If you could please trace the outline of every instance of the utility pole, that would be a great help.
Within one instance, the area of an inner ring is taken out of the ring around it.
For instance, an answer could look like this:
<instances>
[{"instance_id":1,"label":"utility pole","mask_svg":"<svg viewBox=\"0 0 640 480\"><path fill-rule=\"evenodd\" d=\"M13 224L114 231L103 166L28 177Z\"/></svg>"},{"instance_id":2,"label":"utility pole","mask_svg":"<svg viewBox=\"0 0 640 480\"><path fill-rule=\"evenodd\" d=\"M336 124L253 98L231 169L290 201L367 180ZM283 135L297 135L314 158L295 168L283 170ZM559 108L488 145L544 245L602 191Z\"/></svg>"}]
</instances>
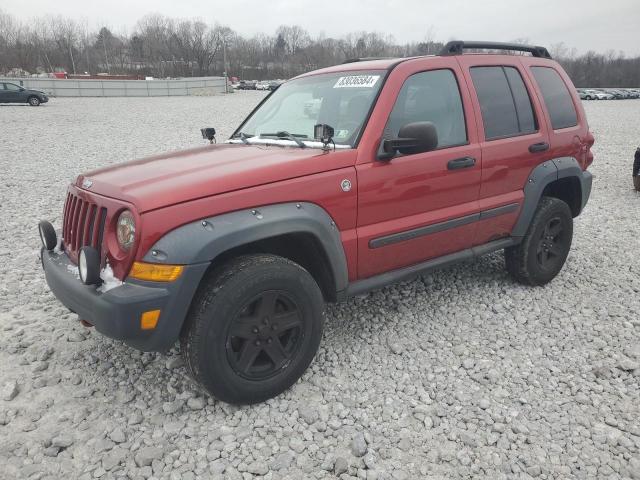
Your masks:
<instances>
[{"instance_id":1,"label":"utility pole","mask_svg":"<svg viewBox=\"0 0 640 480\"><path fill-rule=\"evenodd\" d=\"M102 38L102 40L104 53L107 70L107 73L111 74L110 73L110 69L107 53L105 42L105 36L103 33Z\"/></svg>"},{"instance_id":2,"label":"utility pole","mask_svg":"<svg viewBox=\"0 0 640 480\"><path fill-rule=\"evenodd\" d=\"M70 57L72 63L73 73L76 74L76 70L75 61L73 55L71 43L69 41L69 46L68 44Z\"/></svg>"},{"instance_id":3,"label":"utility pole","mask_svg":"<svg viewBox=\"0 0 640 480\"><path fill-rule=\"evenodd\" d=\"M227 66L226 45L226 38L223 38L223 66L224 70L223 74L225 79L225 93L228 93L228 79Z\"/></svg>"}]
</instances>

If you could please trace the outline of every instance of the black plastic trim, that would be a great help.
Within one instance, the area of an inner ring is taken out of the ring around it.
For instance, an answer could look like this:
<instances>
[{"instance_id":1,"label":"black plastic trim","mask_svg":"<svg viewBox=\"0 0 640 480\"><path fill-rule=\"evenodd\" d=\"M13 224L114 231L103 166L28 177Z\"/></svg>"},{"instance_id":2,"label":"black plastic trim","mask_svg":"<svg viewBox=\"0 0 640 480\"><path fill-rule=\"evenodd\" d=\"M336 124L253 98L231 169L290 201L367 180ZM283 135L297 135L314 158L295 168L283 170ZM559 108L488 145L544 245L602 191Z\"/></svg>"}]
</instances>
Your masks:
<instances>
[{"instance_id":1,"label":"black plastic trim","mask_svg":"<svg viewBox=\"0 0 640 480\"><path fill-rule=\"evenodd\" d=\"M418 264L387 272L365 279L350 283L346 291L340 296L340 300L353 296L362 294L367 292L396 282L410 279L430 271L477 257L489 253L512 246L518 243L518 239L507 237L478 246L426 261Z\"/></svg>"},{"instance_id":2,"label":"black plastic trim","mask_svg":"<svg viewBox=\"0 0 640 480\"><path fill-rule=\"evenodd\" d=\"M477 213L409 230L380 237L370 240L369 244L369 248L373 249L382 247L436 233L466 225L477 221L495 217L501 215L511 213L519 208L519 203L513 203L503 206L494 208Z\"/></svg>"},{"instance_id":3,"label":"black plastic trim","mask_svg":"<svg viewBox=\"0 0 640 480\"><path fill-rule=\"evenodd\" d=\"M455 228L475 222L480 219L480 213L469 215L417 228L372 239L369 243L369 248L374 249L409 240Z\"/></svg>"},{"instance_id":4,"label":"black plastic trim","mask_svg":"<svg viewBox=\"0 0 640 480\"><path fill-rule=\"evenodd\" d=\"M209 264L185 265L180 279L170 283L148 282L128 280L120 286L103 293L97 290L95 285L84 285L76 275L70 271L74 266L65 253L58 254L41 249L41 258L47 282L51 290L61 303L77 314L79 318L93 324L99 332L109 337L123 341L134 348L145 351L163 351L169 349L177 340L192 299L201 279ZM140 316L144 311L160 309L162 313L154 330L140 330Z\"/></svg>"},{"instance_id":5,"label":"black plastic trim","mask_svg":"<svg viewBox=\"0 0 640 480\"><path fill-rule=\"evenodd\" d=\"M231 249L257 241L286 234L304 233L312 235L322 247L327 257L338 292L346 287L348 280L347 262L339 231L331 216L321 207L312 203L300 202L261 206L228 213L199 220L182 226L168 233L155 243L142 259L146 262L174 264L190 264L215 261L216 257Z\"/></svg>"},{"instance_id":6,"label":"black plastic trim","mask_svg":"<svg viewBox=\"0 0 640 480\"><path fill-rule=\"evenodd\" d=\"M473 41L463 41L458 40L448 42L441 50L439 54L441 56L462 55L465 49L487 49L513 51L519 51L531 53L533 57L551 59L551 56L546 47L511 43L499 42Z\"/></svg>"},{"instance_id":7,"label":"black plastic trim","mask_svg":"<svg viewBox=\"0 0 640 480\"><path fill-rule=\"evenodd\" d=\"M546 187L553 182L562 178L575 177L580 181L581 195L580 213L586 205L590 195L592 183L592 177L591 173L587 171L583 171L576 159L572 157L558 157L543 163L534 168L529 176L527 181L523 188L524 192L524 201L520 215L512 231L512 236L521 237L525 235L529 227L532 218Z\"/></svg>"},{"instance_id":8,"label":"black plastic trim","mask_svg":"<svg viewBox=\"0 0 640 480\"><path fill-rule=\"evenodd\" d=\"M481 212L480 216L480 220L483 220L510 213L517 211L520 206L520 203L514 203L508 204L503 206L494 208L487 210Z\"/></svg>"}]
</instances>

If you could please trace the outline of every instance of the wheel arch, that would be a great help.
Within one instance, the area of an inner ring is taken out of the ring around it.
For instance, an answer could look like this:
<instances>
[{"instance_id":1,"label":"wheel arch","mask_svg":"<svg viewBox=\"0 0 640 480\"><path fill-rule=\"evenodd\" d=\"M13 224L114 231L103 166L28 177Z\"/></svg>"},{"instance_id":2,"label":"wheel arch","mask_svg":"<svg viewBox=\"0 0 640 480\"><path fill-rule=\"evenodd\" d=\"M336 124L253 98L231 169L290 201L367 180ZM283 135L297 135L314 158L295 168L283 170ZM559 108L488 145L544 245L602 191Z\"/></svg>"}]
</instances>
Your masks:
<instances>
[{"instance_id":1,"label":"wheel arch","mask_svg":"<svg viewBox=\"0 0 640 480\"><path fill-rule=\"evenodd\" d=\"M570 208L574 218L578 216L581 213L582 187L580 182L576 176L569 176L571 177L560 178L549 183L544 189L542 195L556 198L565 202Z\"/></svg>"},{"instance_id":2,"label":"wheel arch","mask_svg":"<svg viewBox=\"0 0 640 480\"><path fill-rule=\"evenodd\" d=\"M326 300L335 301L339 292L346 289L348 282L347 262L338 228L328 213L320 206L306 202L269 205L237 211L196 221L182 226L170 232L157 241L145 255L143 260L151 263L189 264L209 262L212 268L236 256L253 253L270 253L290 259L308 270L318 283Z\"/></svg>"},{"instance_id":3,"label":"wheel arch","mask_svg":"<svg viewBox=\"0 0 640 480\"><path fill-rule=\"evenodd\" d=\"M541 198L546 195L565 201L569 206L574 217L578 216L586 205L591 192L592 176L587 170L583 171L576 159L572 157L560 157L544 162L533 169L524 187L524 201L520 215L512 231L512 236L521 237L525 235Z\"/></svg>"}]
</instances>

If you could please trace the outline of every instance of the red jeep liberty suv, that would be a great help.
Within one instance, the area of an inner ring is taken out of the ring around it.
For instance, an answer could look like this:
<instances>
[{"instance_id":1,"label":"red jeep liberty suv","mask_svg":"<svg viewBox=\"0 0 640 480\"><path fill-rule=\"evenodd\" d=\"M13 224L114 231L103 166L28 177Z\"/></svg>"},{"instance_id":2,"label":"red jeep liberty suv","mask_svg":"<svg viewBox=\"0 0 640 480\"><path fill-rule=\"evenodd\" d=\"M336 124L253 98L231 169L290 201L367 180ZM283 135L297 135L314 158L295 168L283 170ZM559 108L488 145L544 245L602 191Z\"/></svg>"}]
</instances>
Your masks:
<instances>
[{"instance_id":1,"label":"red jeep liberty suv","mask_svg":"<svg viewBox=\"0 0 640 480\"><path fill-rule=\"evenodd\" d=\"M273 397L291 386L304 372L316 353L322 336L324 305L447 265L503 249L507 271L518 281L530 285L545 285L561 271L572 243L573 219L582 212L591 191L592 138L580 100L568 76L543 47L495 43L452 41L438 55L409 58L355 60L295 77L267 96L225 143L150 157L82 174L68 188L60 236L50 222L41 221L42 261L49 287L61 302L98 331L143 351L164 351L179 339L190 373L214 396L231 403L253 403ZM527 54L464 53L465 49L508 50ZM212 138L213 128L202 132Z\"/></svg>"}]
</instances>

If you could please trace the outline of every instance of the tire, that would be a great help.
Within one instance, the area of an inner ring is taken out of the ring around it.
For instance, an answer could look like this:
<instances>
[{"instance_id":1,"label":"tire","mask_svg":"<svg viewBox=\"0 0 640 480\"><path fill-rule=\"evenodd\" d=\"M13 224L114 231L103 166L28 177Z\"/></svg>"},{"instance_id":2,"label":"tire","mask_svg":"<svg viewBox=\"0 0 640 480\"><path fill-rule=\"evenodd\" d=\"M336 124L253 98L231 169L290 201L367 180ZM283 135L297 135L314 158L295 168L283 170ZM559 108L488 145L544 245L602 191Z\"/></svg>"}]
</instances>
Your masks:
<instances>
[{"instance_id":1,"label":"tire","mask_svg":"<svg viewBox=\"0 0 640 480\"><path fill-rule=\"evenodd\" d=\"M526 285L541 286L551 281L561 270L565 262L571 247L573 232L573 218L570 208L564 201L551 197L542 197L526 234L520 244L505 249L505 261L507 270L515 280Z\"/></svg>"},{"instance_id":2,"label":"tire","mask_svg":"<svg viewBox=\"0 0 640 480\"><path fill-rule=\"evenodd\" d=\"M27 101L30 106L36 107L40 105L40 103L41 103L39 98L35 96L30 96Z\"/></svg>"},{"instance_id":3,"label":"tire","mask_svg":"<svg viewBox=\"0 0 640 480\"><path fill-rule=\"evenodd\" d=\"M311 275L298 264L279 256L262 254L238 257L207 275L195 297L181 334L181 350L191 374L210 394L225 402L235 404L249 404L263 401L282 393L300 378L315 356L321 340L324 320L324 301L319 287Z\"/></svg>"}]
</instances>

